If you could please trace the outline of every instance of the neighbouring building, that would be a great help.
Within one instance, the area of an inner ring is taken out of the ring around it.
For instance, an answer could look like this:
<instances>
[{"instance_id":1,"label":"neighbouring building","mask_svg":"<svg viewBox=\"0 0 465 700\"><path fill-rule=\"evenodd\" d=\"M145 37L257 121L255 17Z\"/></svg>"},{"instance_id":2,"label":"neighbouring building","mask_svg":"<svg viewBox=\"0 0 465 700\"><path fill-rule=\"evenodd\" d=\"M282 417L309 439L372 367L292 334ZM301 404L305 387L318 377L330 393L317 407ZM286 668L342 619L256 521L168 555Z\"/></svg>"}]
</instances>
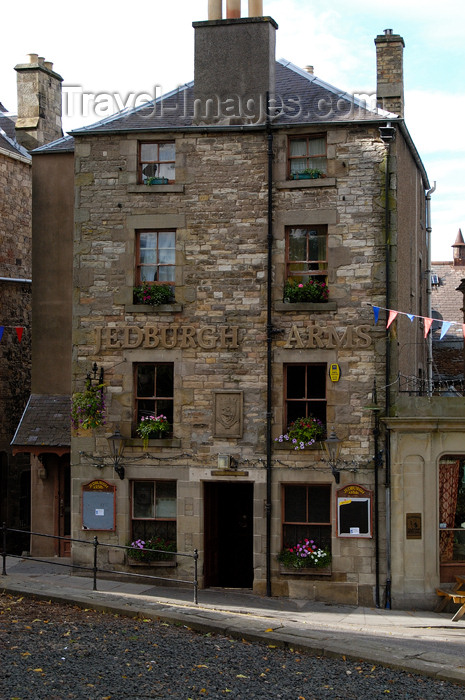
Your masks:
<instances>
[{"instance_id":1,"label":"neighbouring building","mask_svg":"<svg viewBox=\"0 0 465 700\"><path fill-rule=\"evenodd\" d=\"M107 423L84 434L79 429L71 436L70 497L72 538L118 545L159 537L183 552L199 551L201 586L248 587L259 593L368 605L416 603L431 604L440 576L439 515L439 469L453 461L458 475L440 482L456 488L462 473L460 400L405 396L401 377L418 379L425 393L433 360L424 322L431 314L429 180L403 119L403 38L389 30L376 37L377 107L372 108L285 60L275 61L276 21L263 15L262 2L249 2L249 17L241 17L238 3L228 0L225 20L221 0L209 2L209 20L195 22L195 80L149 104L102 121L33 153L33 168L62 184L63 191L38 189L37 235L65 250L65 266L56 290L41 286L45 299L55 300L65 346L72 331L72 359L68 384L66 358L50 351L56 338L42 336L43 389L60 363L61 394L82 392L102 367ZM276 558L280 551L308 539L331 552L331 566L319 569L288 569ZM291 424L299 418L320 420L325 436L297 451L284 437ZM144 418L165 414L170 430L158 439L143 440L137 429ZM48 470L34 481L36 513L51 511ZM133 565L123 549L106 549L99 564L116 572ZM124 456L115 471L106 439L119 430L125 442ZM189 560L151 563L163 575L188 576ZM156 306L146 303L136 290L146 284L146 297L171 287L173 297ZM70 552L76 564L91 564L91 548L74 541ZM14 444L25 450L33 431L26 414ZM324 437L341 449L338 457L328 457L323 449ZM36 424L43 445L54 443L46 424ZM65 283L73 269L72 315ZM73 196L71 166L74 162L74 212L63 200ZM444 432L431 435L439 413ZM391 311L404 311L391 323ZM47 263L37 263L43 276ZM59 533L49 518L49 531Z\"/></svg>"},{"instance_id":2,"label":"neighbouring building","mask_svg":"<svg viewBox=\"0 0 465 700\"><path fill-rule=\"evenodd\" d=\"M33 203L31 158L29 150L61 137L61 77L53 71L53 65L36 54L29 54L29 63L16 65L17 77L18 115L13 117L5 111L0 113L0 205L1 209L0 228L1 233L0 252L0 387L0 523L5 522L9 528L29 530L31 525L30 511L31 469L28 450L16 450L10 445L31 393L31 355L32 349L31 318L34 302L32 298L32 266L37 270L37 261L33 261L33 248L36 241L37 257L45 260L43 241L32 240L31 215ZM10 545L17 554L29 549L29 536L14 533L9 535ZM44 281L45 285L53 286L53 275L48 267L48 274ZM47 261L53 253L53 247L47 252ZM47 377L48 387L53 383L53 378ZM69 385L67 399L69 405Z\"/></svg>"}]
</instances>

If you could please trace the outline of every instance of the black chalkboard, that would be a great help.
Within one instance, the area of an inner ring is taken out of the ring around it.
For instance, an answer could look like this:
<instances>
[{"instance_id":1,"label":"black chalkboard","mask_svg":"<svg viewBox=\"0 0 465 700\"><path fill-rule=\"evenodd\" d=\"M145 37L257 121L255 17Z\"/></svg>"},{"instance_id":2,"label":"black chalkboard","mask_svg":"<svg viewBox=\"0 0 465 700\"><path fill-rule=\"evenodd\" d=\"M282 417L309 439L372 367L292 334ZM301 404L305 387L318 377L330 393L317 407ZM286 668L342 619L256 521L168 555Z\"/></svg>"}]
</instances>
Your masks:
<instances>
[{"instance_id":1,"label":"black chalkboard","mask_svg":"<svg viewBox=\"0 0 465 700\"><path fill-rule=\"evenodd\" d=\"M338 536L367 537L371 536L371 498L338 498Z\"/></svg>"}]
</instances>

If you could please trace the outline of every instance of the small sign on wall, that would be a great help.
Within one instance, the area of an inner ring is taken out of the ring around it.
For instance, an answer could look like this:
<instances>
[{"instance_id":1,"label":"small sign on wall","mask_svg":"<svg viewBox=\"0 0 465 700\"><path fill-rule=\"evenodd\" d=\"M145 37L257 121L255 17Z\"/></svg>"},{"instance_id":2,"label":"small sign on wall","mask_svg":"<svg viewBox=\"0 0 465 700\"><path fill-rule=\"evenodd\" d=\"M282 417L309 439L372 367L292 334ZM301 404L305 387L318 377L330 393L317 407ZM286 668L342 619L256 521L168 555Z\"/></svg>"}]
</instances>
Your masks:
<instances>
[{"instance_id":1,"label":"small sign on wall","mask_svg":"<svg viewBox=\"0 0 465 700\"><path fill-rule=\"evenodd\" d=\"M337 531L338 537L361 538L368 538L372 537L372 492L357 484L350 484L337 491Z\"/></svg>"},{"instance_id":2,"label":"small sign on wall","mask_svg":"<svg viewBox=\"0 0 465 700\"><path fill-rule=\"evenodd\" d=\"M116 487L101 479L98 479L82 486L82 526L84 530L115 530L115 495Z\"/></svg>"},{"instance_id":3,"label":"small sign on wall","mask_svg":"<svg viewBox=\"0 0 465 700\"><path fill-rule=\"evenodd\" d=\"M411 539L422 540L422 518L421 513L406 513L406 539Z\"/></svg>"}]
</instances>

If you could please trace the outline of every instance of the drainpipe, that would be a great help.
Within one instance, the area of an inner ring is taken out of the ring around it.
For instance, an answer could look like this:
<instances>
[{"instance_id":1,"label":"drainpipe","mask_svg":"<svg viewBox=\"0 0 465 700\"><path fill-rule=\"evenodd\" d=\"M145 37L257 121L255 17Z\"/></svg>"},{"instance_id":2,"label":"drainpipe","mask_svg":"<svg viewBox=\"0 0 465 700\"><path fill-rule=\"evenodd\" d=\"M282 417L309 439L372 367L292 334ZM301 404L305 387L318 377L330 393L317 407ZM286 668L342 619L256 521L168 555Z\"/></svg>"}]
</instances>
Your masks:
<instances>
[{"instance_id":1,"label":"drainpipe","mask_svg":"<svg viewBox=\"0 0 465 700\"><path fill-rule=\"evenodd\" d=\"M386 147L385 172L385 215L384 219L385 231L385 269L386 291L386 309L390 308L391 299L390 276L390 264L391 244L389 195L391 144L395 136L396 129L388 121L385 127L380 127L380 136ZM390 451L390 430L386 427L385 437L386 472L385 481L386 515L386 573L385 596L385 609L391 609L391 474ZM390 331L386 328L385 363L385 416L389 419L391 402L390 389L391 360L390 343Z\"/></svg>"},{"instance_id":2,"label":"drainpipe","mask_svg":"<svg viewBox=\"0 0 465 700\"><path fill-rule=\"evenodd\" d=\"M431 195L436 189L436 181L433 186L426 193L426 234L427 256L427 317L432 318L432 296L431 273L431 235L432 231L431 220ZM429 332L427 342L427 395L432 396L433 357L432 359L432 333Z\"/></svg>"},{"instance_id":3,"label":"drainpipe","mask_svg":"<svg viewBox=\"0 0 465 700\"><path fill-rule=\"evenodd\" d=\"M272 468L271 464L272 450L272 437L271 433L272 423L272 342L273 336L272 313L272 263L273 229L272 217L273 213L273 135L270 120L269 92L266 98L267 104L267 112L266 131L267 135L268 193L267 232L267 388L266 411L266 538L266 595L271 598L271 526L272 504Z\"/></svg>"}]
</instances>

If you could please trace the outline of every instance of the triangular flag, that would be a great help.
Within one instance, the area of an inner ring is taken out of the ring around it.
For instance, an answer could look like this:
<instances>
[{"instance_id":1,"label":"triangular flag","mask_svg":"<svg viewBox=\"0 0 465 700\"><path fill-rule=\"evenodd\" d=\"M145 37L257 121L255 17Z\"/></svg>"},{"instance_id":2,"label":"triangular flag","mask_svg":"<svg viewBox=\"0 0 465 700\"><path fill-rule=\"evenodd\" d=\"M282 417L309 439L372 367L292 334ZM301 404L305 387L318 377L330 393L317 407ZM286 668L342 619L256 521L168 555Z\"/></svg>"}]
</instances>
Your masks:
<instances>
[{"instance_id":1,"label":"triangular flag","mask_svg":"<svg viewBox=\"0 0 465 700\"><path fill-rule=\"evenodd\" d=\"M4 329L4 327L2 326L0 326L0 342L1 340L3 335ZM465 325L464 327L464 338L465 336Z\"/></svg>"},{"instance_id":2,"label":"triangular flag","mask_svg":"<svg viewBox=\"0 0 465 700\"><path fill-rule=\"evenodd\" d=\"M426 338L431 327L433 320L432 318L424 318L425 323L425 327L424 336Z\"/></svg>"},{"instance_id":3,"label":"triangular flag","mask_svg":"<svg viewBox=\"0 0 465 700\"><path fill-rule=\"evenodd\" d=\"M398 312L393 310L390 310L389 312L389 316L387 324L387 328L389 328L393 321L394 321L398 314Z\"/></svg>"},{"instance_id":4,"label":"triangular flag","mask_svg":"<svg viewBox=\"0 0 465 700\"><path fill-rule=\"evenodd\" d=\"M24 328L20 327L16 327L16 332L18 339L19 342L21 342L22 337Z\"/></svg>"},{"instance_id":5,"label":"triangular flag","mask_svg":"<svg viewBox=\"0 0 465 700\"><path fill-rule=\"evenodd\" d=\"M443 322L440 336L440 341L448 331L452 324L452 322Z\"/></svg>"},{"instance_id":6,"label":"triangular flag","mask_svg":"<svg viewBox=\"0 0 465 700\"><path fill-rule=\"evenodd\" d=\"M406 314L406 315L409 319L412 323L415 317L415 315L411 314Z\"/></svg>"},{"instance_id":7,"label":"triangular flag","mask_svg":"<svg viewBox=\"0 0 465 700\"><path fill-rule=\"evenodd\" d=\"M379 315L379 307L375 306L372 306L374 315L375 325L378 321Z\"/></svg>"}]
</instances>

